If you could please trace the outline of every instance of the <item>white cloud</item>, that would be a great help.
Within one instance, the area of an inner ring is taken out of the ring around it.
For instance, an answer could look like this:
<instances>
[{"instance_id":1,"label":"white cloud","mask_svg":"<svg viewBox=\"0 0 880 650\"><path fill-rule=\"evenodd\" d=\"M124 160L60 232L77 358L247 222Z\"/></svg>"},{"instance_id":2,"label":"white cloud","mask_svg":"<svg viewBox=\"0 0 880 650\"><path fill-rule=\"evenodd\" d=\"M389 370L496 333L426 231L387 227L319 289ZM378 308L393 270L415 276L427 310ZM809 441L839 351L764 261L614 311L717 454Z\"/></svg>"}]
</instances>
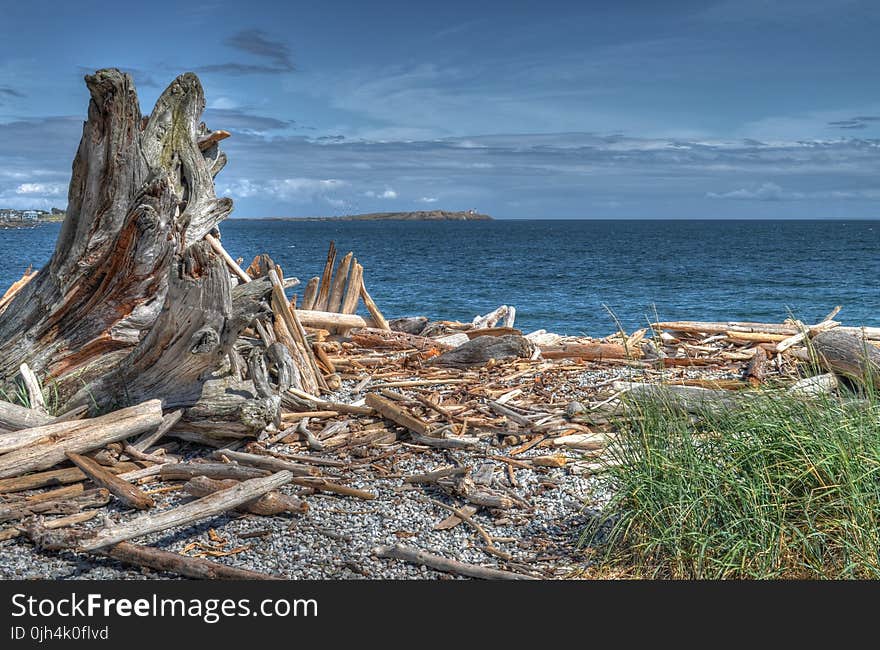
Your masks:
<instances>
[{"instance_id":1,"label":"white cloud","mask_svg":"<svg viewBox=\"0 0 880 650\"><path fill-rule=\"evenodd\" d=\"M63 196L67 190L67 186L62 183L21 183L15 190L15 194L20 195L28 195L49 197L50 196Z\"/></svg>"},{"instance_id":2,"label":"white cloud","mask_svg":"<svg viewBox=\"0 0 880 650\"><path fill-rule=\"evenodd\" d=\"M398 193L394 190L390 188L386 188L383 192L378 192L371 190L364 192L364 195L370 198L391 199L395 199L398 197Z\"/></svg>"},{"instance_id":3,"label":"white cloud","mask_svg":"<svg viewBox=\"0 0 880 650\"><path fill-rule=\"evenodd\" d=\"M3 187L2 179L5 177L17 180L21 178L33 178L35 174L0 173L0 207L18 209L48 209L54 207L65 207L67 195L67 184L60 182L26 182Z\"/></svg>"},{"instance_id":4,"label":"white cloud","mask_svg":"<svg viewBox=\"0 0 880 650\"><path fill-rule=\"evenodd\" d=\"M438 197L429 197L425 196L427 197L421 197L418 202L427 203L434 203L438 201Z\"/></svg>"},{"instance_id":5,"label":"white cloud","mask_svg":"<svg viewBox=\"0 0 880 650\"><path fill-rule=\"evenodd\" d=\"M281 179L272 179L265 181L255 181L248 179L240 179L224 186L220 186L218 194L228 194L235 198L270 198L298 202L308 202L320 199L334 205L331 193L342 190L350 185L345 181L337 179L322 179L296 177Z\"/></svg>"},{"instance_id":6,"label":"white cloud","mask_svg":"<svg viewBox=\"0 0 880 650\"><path fill-rule=\"evenodd\" d=\"M208 103L207 108L210 109L218 109L222 110L235 109L239 107L239 104L234 100L228 97L223 96L219 96Z\"/></svg>"}]
</instances>

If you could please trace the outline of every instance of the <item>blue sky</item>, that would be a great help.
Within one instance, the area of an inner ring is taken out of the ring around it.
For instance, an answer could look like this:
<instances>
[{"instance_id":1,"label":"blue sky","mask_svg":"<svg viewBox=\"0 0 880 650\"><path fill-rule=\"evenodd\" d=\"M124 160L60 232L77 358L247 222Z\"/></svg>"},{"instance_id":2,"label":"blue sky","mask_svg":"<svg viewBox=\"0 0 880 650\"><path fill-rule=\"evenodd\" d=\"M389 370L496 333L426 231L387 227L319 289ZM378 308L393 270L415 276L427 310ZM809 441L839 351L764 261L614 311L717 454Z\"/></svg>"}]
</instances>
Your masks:
<instances>
[{"instance_id":1,"label":"blue sky","mask_svg":"<svg viewBox=\"0 0 880 650\"><path fill-rule=\"evenodd\" d=\"M145 114L163 88L180 72L197 71L207 92L207 125L234 133L223 145L231 162L217 179L218 191L235 199L236 217L318 215L425 209L475 209L506 218L880 218L880 4L872 0L719 0L707 2L396 2L128 2L0 1L0 207L64 207L70 168L89 99L81 76L100 67L117 67L132 72Z\"/></svg>"}]
</instances>

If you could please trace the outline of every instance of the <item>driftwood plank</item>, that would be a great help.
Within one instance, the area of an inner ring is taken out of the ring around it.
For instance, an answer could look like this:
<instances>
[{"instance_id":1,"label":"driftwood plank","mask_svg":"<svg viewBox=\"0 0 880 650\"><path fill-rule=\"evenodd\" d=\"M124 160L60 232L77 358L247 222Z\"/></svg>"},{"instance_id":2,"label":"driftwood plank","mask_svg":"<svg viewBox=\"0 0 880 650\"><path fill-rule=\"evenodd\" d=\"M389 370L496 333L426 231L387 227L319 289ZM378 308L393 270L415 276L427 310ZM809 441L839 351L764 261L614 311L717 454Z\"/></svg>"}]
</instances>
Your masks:
<instances>
[{"instance_id":1,"label":"driftwood plank","mask_svg":"<svg viewBox=\"0 0 880 650\"><path fill-rule=\"evenodd\" d=\"M382 397L375 393L368 393L365 397L365 403L369 406L374 409L383 417L403 427L416 434L424 436L430 431L429 425L423 420L410 413L406 409L395 404L391 401Z\"/></svg>"},{"instance_id":2,"label":"driftwood plank","mask_svg":"<svg viewBox=\"0 0 880 650\"><path fill-rule=\"evenodd\" d=\"M142 436L131 445L136 451L144 452L153 445L174 427L180 420L183 414L183 410L177 410L165 415L161 424L155 432L145 434Z\"/></svg>"},{"instance_id":3,"label":"driftwood plank","mask_svg":"<svg viewBox=\"0 0 880 650\"><path fill-rule=\"evenodd\" d=\"M99 514L99 510L89 510L80 512L46 521L41 524L43 528L50 530L63 528L75 525L90 520ZM0 530L0 541L16 538L25 534L25 526L14 525Z\"/></svg>"},{"instance_id":4,"label":"driftwood plank","mask_svg":"<svg viewBox=\"0 0 880 650\"><path fill-rule=\"evenodd\" d=\"M142 416L151 410L142 404L122 409L113 412L93 419L56 421L44 425L12 432L0 435L0 454L4 454L39 442L53 440L87 430L95 430L108 427L107 431L118 428L124 428L130 425L129 418Z\"/></svg>"},{"instance_id":5,"label":"driftwood plank","mask_svg":"<svg viewBox=\"0 0 880 650\"><path fill-rule=\"evenodd\" d=\"M356 314L345 314L330 312L298 309L294 311L304 327L318 328L330 330L337 327L346 328L355 328L372 327L375 322L369 321Z\"/></svg>"},{"instance_id":6,"label":"driftwood plank","mask_svg":"<svg viewBox=\"0 0 880 650\"><path fill-rule=\"evenodd\" d=\"M92 420L90 426L85 426L82 421L71 423L79 427L67 435L54 439L44 439L6 454L0 457L0 478L19 476L34 471L48 469L60 462L64 461L68 452L81 454L133 435L139 435L160 425L162 421L162 406L160 400L151 400L126 410L128 415L122 419L114 418L113 414Z\"/></svg>"},{"instance_id":7,"label":"driftwood plank","mask_svg":"<svg viewBox=\"0 0 880 650\"><path fill-rule=\"evenodd\" d=\"M133 565L147 567L196 579L213 580L278 580L278 576L228 566L212 561L200 558L193 558L151 547L124 542L120 542L109 548L99 550L94 553Z\"/></svg>"},{"instance_id":8,"label":"driftwood plank","mask_svg":"<svg viewBox=\"0 0 880 650\"><path fill-rule=\"evenodd\" d=\"M278 491L271 491L252 501L240 505L236 509L262 516L272 516L287 512L294 514L301 514L309 511L309 506L303 501L294 496L286 495ZM230 479L219 480L201 476L193 478L184 485L183 489L186 493L196 497L202 497L239 485L238 481Z\"/></svg>"},{"instance_id":9,"label":"driftwood plank","mask_svg":"<svg viewBox=\"0 0 880 650\"><path fill-rule=\"evenodd\" d=\"M571 344L541 347L541 357L548 359L574 358L586 360L621 359L632 357L640 357L641 353L638 348L628 349L624 345L614 344Z\"/></svg>"},{"instance_id":10,"label":"driftwood plank","mask_svg":"<svg viewBox=\"0 0 880 650\"><path fill-rule=\"evenodd\" d=\"M366 500L376 499L377 495L371 492L331 482L324 478L320 477L296 477L291 480L293 484L321 491L339 494L345 496L350 496Z\"/></svg>"},{"instance_id":11,"label":"driftwood plank","mask_svg":"<svg viewBox=\"0 0 880 650\"><path fill-rule=\"evenodd\" d=\"M233 463L219 463L171 463L163 465L158 470L160 477L164 480L187 480L199 476L203 476L220 480L224 479L245 480L267 476L271 473L266 470L248 466L244 466Z\"/></svg>"},{"instance_id":12,"label":"driftwood plank","mask_svg":"<svg viewBox=\"0 0 880 650\"><path fill-rule=\"evenodd\" d=\"M149 509L155 505L154 500L137 487L113 474L90 458L69 451L66 456L89 477L93 483L105 488L127 506L141 510Z\"/></svg>"},{"instance_id":13,"label":"driftwood plank","mask_svg":"<svg viewBox=\"0 0 880 650\"><path fill-rule=\"evenodd\" d=\"M451 346L436 339L399 331L388 331L370 327L366 328L360 328L351 333L352 342L363 348L386 349L397 349L436 350L443 351L450 350Z\"/></svg>"},{"instance_id":14,"label":"driftwood plank","mask_svg":"<svg viewBox=\"0 0 880 650\"><path fill-rule=\"evenodd\" d=\"M335 243L331 240L329 248L326 263L321 278L320 285L313 308L320 311L326 311L328 305L334 266L336 258L336 250Z\"/></svg>"},{"instance_id":15,"label":"driftwood plank","mask_svg":"<svg viewBox=\"0 0 880 650\"><path fill-rule=\"evenodd\" d=\"M533 576L508 571L469 564L435 555L415 548L401 545L392 545L390 546L380 546L374 549L373 553L376 557L400 560L415 564L422 565L441 571L475 578L491 580L533 580L538 579Z\"/></svg>"},{"instance_id":16,"label":"driftwood plank","mask_svg":"<svg viewBox=\"0 0 880 650\"><path fill-rule=\"evenodd\" d=\"M55 419L43 413L19 405L4 401L0 401L0 428L12 431L42 426L48 424Z\"/></svg>"},{"instance_id":17,"label":"driftwood plank","mask_svg":"<svg viewBox=\"0 0 880 650\"><path fill-rule=\"evenodd\" d=\"M108 504L110 497L109 492L103 488L98 488L70 496L48 500L30 501L19 502L0 508L0 522L16 520L38 514L70 514L89 508L99 507Z\"/></svg>"},{"instance_id":18,"label":"driftwood plank","mask_svg":"<svg viewBox=\"0 0 880 650\"><path fill-rule=\"evenodd\" d=\"M282 471L267 477L247 480L232 487L163 512L148 512L128 522L102 529L92 536L81 541L78 546L81 550L91 551L144 535L174 527L189 524L213 517L254 499L291 481L293 477L289 471Z\"/></svg>"},{"instance_id":19,"label":"driftwood plank","mask_svg":"<svg viewBox=\"0 0 880 650\"><path fill-rule=\"evenodd\" d=\"M350 273L350 268L353 256L353 252L348 252L343 258L336 271L329 297L327 307L327 312L338 312L341 308L344 292L345 294L345 285Z\"/></svg>"},{"instance_id":20,"label":"driftwood plank","mask_svg":"<svg viewBox=\"0 0 880 650\"><path fill-rule=\"evenodd\" d=\"M790 336L800 333L800 329L796 326L764 323L746 322L713 322L691 321L667 321L650 324L653 330L667 330L677 332L704 334L714 334L731 332L744 333L761 333L779 334Z\"/></svg>"},{"instance_id":21,"label":"driftwood plank","mask_svg":"<svg viewBox=\"0 0 880 650\"><path fill-rule=\"evenodd\" d=\"M247 283L252 281L251 277L244 272L241 268L232 258L217 239L210 234L206 234L204 238L215 252L219 254L226 263L232 273L238 277L242 282Z\"/></svg>"},{"instance_id":22,"label":"driftwood plank","mask_svg":"<svg viewBox=\"0 0 880 650\"><path fill-rule=\"evenodd\" d=\"M0 480L0 494L18 492L52 486L74 483L86 480L87 476L77 467L56 470L52 470L31 474L24 476L5 479ZM113 474L120 474L139 469L137 464L129 462L121 462L112 467L105 468Z\"/></svg>"},{"instance_id":23,"label":"driftwood plank","mask_svg":"<svg viewBox=\"0 0 880 650\"><path fill-rule=\"evenodd\" d=\"M313 277L308 282L304 290L303 299L301 305L302 309L307 310L313 309L317 296L318 286L320 279L317 277Z\"/></svg>"},{"instance_id":24,"label":"driftwood plank","mask_svg":"<svg viewBox=\"0 0 880 650\"><path fill-rule=\"evenodd\" d=\"M376 327L382 330L390 331L391 328L376 304L368 292L361 276L360 292L360 296L376 324Z\"/></svg>"},{"instance_id":25,"label":"driftwood plank","mask_svg":"<svg viewBox=\"0 0 880 650\"><path fill-rule=\"evenodd\" d=\"M226 450L217 450L212 455L214 459L221 460L225 457L240 464L276 472L284 470L290 471L292 475L297 477L306 476L316 476L320 474L320 470L312 466L296 463L271 456L266 456L255 454Z\"/></svg>"},{"instance_id":26,"label":"driftwood plank","mask_svg":"<svg viewBox=\"0 0 880 650\"><path fill-rule=\"evenodd\" d=\"M40 383L36 376L27 363L22 363L20 367L20 374L25 385L28 395L31 408L41 413L47 414L46 405L41 388Z\"/></svg>"}]
</instances>

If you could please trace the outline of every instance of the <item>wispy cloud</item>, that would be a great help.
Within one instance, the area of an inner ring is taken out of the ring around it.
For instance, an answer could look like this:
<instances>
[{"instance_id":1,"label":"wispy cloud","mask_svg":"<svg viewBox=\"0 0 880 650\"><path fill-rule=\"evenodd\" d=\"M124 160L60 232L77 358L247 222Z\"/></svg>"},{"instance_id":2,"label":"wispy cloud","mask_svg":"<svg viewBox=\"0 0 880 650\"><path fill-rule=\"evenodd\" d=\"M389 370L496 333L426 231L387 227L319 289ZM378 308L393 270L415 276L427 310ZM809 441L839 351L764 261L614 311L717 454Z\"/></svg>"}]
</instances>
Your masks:
<instances>
[{"instance_id":1,"label":"wispy cloud","mask_svg":"<svg viewBox=\"0 0 880 650\"><path fill-rule=\"evenodd\" d=\"M718 199L749 200L772 201L804 199L804 194L800 192L786 192L779 185L769 182L754 188L743 188L722 193L718 193L710 192L706 194L707 198Z\"/></svg>"},{"instance_id":2,"label":"wispy cloud","mask_svg":"<svg viewBox=\"0 0 880 650\"><path fill-rule=\"evenodd\" d=\"M787 190L775 183L767 182L755 187L738 189L722 193L709 192L705 195L711 199L724 199L758 201L791 201L814 200L875 200L880 198L880 188L872 188L853 190L834 189L817 191L799 191Z\"/></svg>"},{"instance_id":3,"label":"wispy cloud","mask_svg":"<svg viewBox=\"0 0 880 650\"><path fill-rule=\"evenodd\" d=\"M15 89L8 86L0 86L0 98L5 97L22 98L26 96L25 93Z\"/></svg>"},{"instance_id":4,"label":"wispy cloud","mask_svg":"<svg viewBox=\"0 0 880 650\"><path fill-rule=\"evenodd\" d=\"M224 43L236 49L266 58L279 68L289 70L294 69L289 46L279 41L271 40L264 31L256 29L249 29L240 31L224 40Z\"/></svg>"},{"instance_id":5,"label":"wispy cloud","mask_svg":"<svg viewBox=\"0 0 880 650\"><path fill-rule=\"evenodd\" d=\"M229 130L235 133L263 134L267 132L285 129L295 125L295 120L283 120L272 117L260 115L248 112L247 108L208 108L204 114L204 118L211 128Z\"/></svg>"},{"instance_id":6,"label":"wispy cloud","mask_svg":"<svg viewBox=\"0 0 880 650\"><path fill-rule=\"evenodd\" d=\"M228 184L224 183L219 186L220 191L240 198L261 197L284 201L290 201L300 203L317 200L322 200L332 204L335 199L334 194L348 186L348 182L337 179L324 179L300 177L276 178L266 180L254 180L246 178L236 180Z\"/></svg>"},{"instance_id":7,"label":"wispy cloud","mask_svg":"<svg viewBox=\"0 0 880 650\"><path fill-rule=\"evenodd\" d=\"M851 130L859 130L867 128L871 123L880 122L880 116L858 116L849 119L832 121L828 121L828 126L840 129Z\"/></svg>"},{"instance_id":8,"label":"wispy cloud","mask_svg":"<svg viewBox=\"0 0 880 650\"><path fill-rule=\"evenodd\" d=\"M231 48L254 56L264 61L259 63L230 62L206 65L196 68L196 72L207 73L218 73L234 75L269 74L289 73L295 70L290 48L286 43L271 39L266 32L258 29L244 29L224 39L224 44Z\"/></svg>"}]
</instances>

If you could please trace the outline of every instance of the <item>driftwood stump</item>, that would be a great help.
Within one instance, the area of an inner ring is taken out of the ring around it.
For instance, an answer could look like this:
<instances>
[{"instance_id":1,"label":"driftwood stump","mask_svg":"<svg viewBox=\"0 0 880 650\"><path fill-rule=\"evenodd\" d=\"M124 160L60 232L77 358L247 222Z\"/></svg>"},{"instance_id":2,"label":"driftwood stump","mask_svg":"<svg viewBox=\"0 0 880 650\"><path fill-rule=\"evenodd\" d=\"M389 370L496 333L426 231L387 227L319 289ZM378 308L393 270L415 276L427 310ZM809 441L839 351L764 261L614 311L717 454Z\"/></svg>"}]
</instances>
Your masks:
<instances>
[{"instance_id":1,"label":"driftwood stump","mask_svg":"<svg viewBox=\"0 0 880 650\"><path fill-rule=\"evenodd\" d=\"M232 210L232 200L215 196L214 178L227 161L217 142L228 134L210 131L200 120L206 102L199 79L189 72L176 78L162 94L149 115L143 117L131 77L115 69L105 69L85 78L91 98L79 148L74 159L67 213L51 261L0 311L0 386L9 385L24 362L46 383L54 383L66 408L87 404L103 408L159 398L165 408L194 406L201 398L205 381L225 374L226 361L239 335L263 309L272 287L266 280L239 285L220 253L205 239ZM237 399L260 396L239 391Z\"/></svg>"}]
</instances>

